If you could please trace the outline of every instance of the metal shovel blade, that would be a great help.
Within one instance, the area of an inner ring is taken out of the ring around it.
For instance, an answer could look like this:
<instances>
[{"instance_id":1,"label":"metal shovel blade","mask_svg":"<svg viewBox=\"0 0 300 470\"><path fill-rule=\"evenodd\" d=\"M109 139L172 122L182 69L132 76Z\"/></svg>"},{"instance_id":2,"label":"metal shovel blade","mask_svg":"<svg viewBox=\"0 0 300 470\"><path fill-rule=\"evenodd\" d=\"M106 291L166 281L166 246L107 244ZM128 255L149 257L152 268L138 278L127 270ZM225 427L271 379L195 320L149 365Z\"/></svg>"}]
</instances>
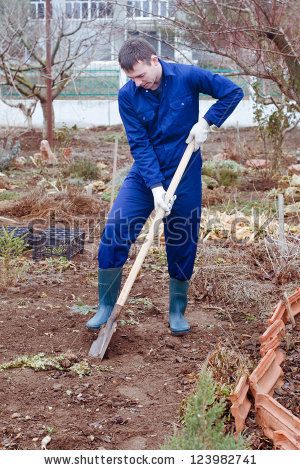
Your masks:
<instances>
[{"instance_id":1,"label":"metal shovel blade","mask_svg":"<svg viewBox=\"0 0 300 470\"><path fill-rule=\"evenodd\" d=\"M120 312L123 306L116 304L108 321L107 322L105 327L101 329L96 340L94 340L91 347L89 351L89 356L98 357L102 360L113 335L116 330L117 326L117 319Z\"/></svg>"}]
</instances>

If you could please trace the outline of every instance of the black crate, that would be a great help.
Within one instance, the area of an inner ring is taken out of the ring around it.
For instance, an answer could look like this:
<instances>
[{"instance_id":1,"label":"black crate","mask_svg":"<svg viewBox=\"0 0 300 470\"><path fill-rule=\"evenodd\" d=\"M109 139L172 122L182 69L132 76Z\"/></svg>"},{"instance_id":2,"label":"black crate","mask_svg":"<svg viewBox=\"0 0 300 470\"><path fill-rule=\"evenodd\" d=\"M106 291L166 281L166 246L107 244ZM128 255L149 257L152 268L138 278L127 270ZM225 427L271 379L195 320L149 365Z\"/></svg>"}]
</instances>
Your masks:
<instances>
[{"instance_id":1,"label":"black crate","mask_svg":"<svg viewBox=\"0 0 300 470\"><path fill-rule=\"evenodd\" d=\"M25 227L5 226L1 226L0 229L0 237L1 237L5 230L9 233L13 232L13 237L16 238L21 238L25 241L26 246L31 247L33 246L33 232L31 228Z\"/></svg>"},{"instance_id":2,"label":"black crate","mask_svg":"<svg viewBox=\"0 0 300 470\"><path fill-rule=\"evenodd\" d=\"M34 236L32 258L35 260L43 259L49 257L65 257L69 260L78 253L83 253L85 238L85 232L81 230L77 229L53 228L39 231L39 233L35 233Z\"/></svg>"}]
</instances>

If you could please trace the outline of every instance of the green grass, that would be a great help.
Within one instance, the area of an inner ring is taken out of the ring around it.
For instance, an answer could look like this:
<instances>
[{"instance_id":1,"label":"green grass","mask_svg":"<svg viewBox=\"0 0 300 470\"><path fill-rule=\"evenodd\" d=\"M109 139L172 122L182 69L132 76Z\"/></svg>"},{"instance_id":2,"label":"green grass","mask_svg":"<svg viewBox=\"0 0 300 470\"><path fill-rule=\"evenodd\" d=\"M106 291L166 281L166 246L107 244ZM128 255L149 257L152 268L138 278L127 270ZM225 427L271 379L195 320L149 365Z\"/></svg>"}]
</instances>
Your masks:
<instances>
[{"instance_id":1,"label":"green grass","mask_svg":"<svg viewBox=\"0 0 300 470\"><path fill-rule=\"evenodd\" d=\"M62 169L63 177L69 177L69 176L77 178L82 178L86 180L95 180L99 178L101 174L100 170L95 162L87 158L79 159L67 166Z\"/></svg>"},{"instance_id":2,"label":"green grass","mask_svg":"<svg viewBox=\"0 0 300 470\"><path fill-rule=\"evenodd\" d=\"M231 160L225 160L223 161L204 161L202 169L202 174L212 178L216 179L221 186L227 187L236 185L239 181L239 179L242 174L244 170L243 166Z\"/></svg>"},{"instance_id":3,"label":"green grass","mask_svg":"<svg viewBox=\"0 0 300 470\"><path fill-rule=\"evenodd\" d=\"M19 195L20 194L14 191L2 191L4 192L0 192L0 201L14 201L18 199Z\"/></svg>"},{"instance_id":4,"label":"green grass","mask_svg":"<svg viewBox=\"0 0 300 470\"><path fill-rule=\"evenodd\" d=\"M260 213L271 214L275 214L277 211L276 203L274 201L267 199L256 199L258 200L242 201L236 201L230 200L221 204L217 204L213 206L213 209L230 214L234 213L238 211L243 212L244 215L249 216L252 214L252 210Z\"/></svg>"}]
</instances>

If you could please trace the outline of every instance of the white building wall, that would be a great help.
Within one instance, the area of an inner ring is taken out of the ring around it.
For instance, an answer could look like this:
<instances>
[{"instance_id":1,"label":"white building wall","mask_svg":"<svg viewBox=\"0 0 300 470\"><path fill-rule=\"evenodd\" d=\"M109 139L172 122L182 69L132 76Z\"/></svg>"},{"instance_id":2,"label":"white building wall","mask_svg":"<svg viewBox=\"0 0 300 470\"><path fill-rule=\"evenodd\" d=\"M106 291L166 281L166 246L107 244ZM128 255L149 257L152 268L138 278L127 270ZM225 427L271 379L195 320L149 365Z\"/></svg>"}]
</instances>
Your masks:
<instances>
[{"instance_id":1,"label":"white building wall","mask_svg":"<svg viewBox=\"0 0 300 470\"><path fill-rule=\"evenodd\" d=\"M109 126L121 124L121 120L118 110L117 100L60 100L58 99L54 101L55 121L57 128L66 125L70 127L76 124L80 128L88 128L98 126ZM254 126L253 105L252 100L243 99L229 118L224 122L223 127L229 127L234 126L245 127ZM0 102L0 127L27 127L26 121L22 112L15 108L11 108L2 102ZM43 116L39 103L33 116L33 126L36 128L42 128L43 124ZM202 116L215 101L213 100L200 100L200 115Z\"/></svg>"}]
</instances>

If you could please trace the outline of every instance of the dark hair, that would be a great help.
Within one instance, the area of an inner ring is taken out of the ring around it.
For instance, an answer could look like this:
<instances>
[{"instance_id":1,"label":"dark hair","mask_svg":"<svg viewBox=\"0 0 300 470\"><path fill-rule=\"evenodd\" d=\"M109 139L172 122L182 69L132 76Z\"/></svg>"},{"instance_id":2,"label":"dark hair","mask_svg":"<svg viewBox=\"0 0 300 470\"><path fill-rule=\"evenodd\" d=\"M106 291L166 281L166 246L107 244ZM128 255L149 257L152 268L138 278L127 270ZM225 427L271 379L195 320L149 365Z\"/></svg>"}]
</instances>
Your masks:
<instances>
[{"instance_id":1,"label":"dark hair","mask_svg":"<svg viewBox=\"0 0 300 470\"><path fill-rule=\"evenodd\" d=\"M157 54L155 49L149 42L142 38L131 38L126 41L122 46L119 52L118 58L120 66L123 70L128 71L133 70L134 65L139 61L144 61L150 65L151 61L151 56Z\"/></svg>"}]
</instances>

